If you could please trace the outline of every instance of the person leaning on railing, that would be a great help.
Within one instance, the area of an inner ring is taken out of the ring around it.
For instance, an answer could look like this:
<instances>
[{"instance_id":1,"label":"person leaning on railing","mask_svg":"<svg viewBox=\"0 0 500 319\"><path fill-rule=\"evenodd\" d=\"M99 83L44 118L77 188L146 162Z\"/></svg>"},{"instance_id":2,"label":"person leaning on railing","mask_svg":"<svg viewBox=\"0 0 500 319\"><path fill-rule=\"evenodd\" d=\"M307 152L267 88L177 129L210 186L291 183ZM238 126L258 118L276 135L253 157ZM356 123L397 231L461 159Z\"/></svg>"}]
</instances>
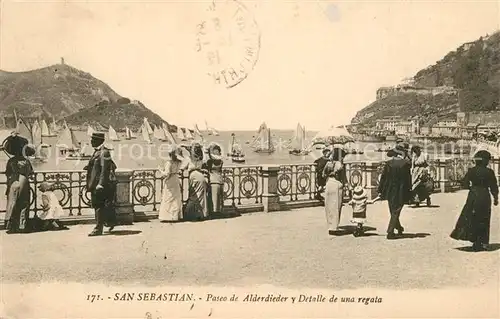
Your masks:
<instances>
[{"instance_id":1,"label":"person leaning on railing","mask_svg":"<svg viewBox=\"0 0 500 319\"><path fill-rule=\"evenodd\" d=\"M329 160L330 152L331 151L327 148L322 149L322 157L320 157L313 162L316 166L316 180L317 190L315 198L318 200L324 200L324 199L321 194L322 193L324 192L326 183L326 179L323 174L323 172L324 168Z\"/></svg>"}]
</instances>

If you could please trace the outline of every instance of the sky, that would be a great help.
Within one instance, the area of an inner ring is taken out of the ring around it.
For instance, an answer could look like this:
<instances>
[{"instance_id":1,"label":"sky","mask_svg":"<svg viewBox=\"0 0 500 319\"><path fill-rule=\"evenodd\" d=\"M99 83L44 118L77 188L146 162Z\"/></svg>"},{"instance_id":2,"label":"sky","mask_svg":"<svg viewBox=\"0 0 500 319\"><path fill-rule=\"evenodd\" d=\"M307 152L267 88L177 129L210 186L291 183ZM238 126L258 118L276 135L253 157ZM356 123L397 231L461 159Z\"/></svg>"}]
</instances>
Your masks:
<instances>
[{"instance_id":1,"label":"sky","mask_svg":"<svg viewBox=\"0 0 500 319\"><path fill-rule=\"evenodd\" d=\"M373 101L378 87L398 84L403 79L434 63L462 44L498 30L500 18L499 1L300 1L267 0L241 1L246 9L241 11L247 31L238 34L232 14L235 3L224 6L217 0L215 14L221 26L217 39L236 38L231 45L218 44L222 66L233 66L245 58L243 39L260 48L253 68L247 66L248 76L232 89L216 83L207 74L210 70L206 49L197 52L197 25L206 20L208 8L212 1L22 1L0 0L0 69L10 71L30 70L58 63L63 56L67 64L90 73L108 84L120 95L139 100L170 123L191 127L197 122L201 129L206 121L218 130L257 130L263 120L273 129L294 129L298 122L312 130L320 130L335 125L348 124L355 113ZM248 21L256 21L254 28Z\"/></svg>"}]
</instances>

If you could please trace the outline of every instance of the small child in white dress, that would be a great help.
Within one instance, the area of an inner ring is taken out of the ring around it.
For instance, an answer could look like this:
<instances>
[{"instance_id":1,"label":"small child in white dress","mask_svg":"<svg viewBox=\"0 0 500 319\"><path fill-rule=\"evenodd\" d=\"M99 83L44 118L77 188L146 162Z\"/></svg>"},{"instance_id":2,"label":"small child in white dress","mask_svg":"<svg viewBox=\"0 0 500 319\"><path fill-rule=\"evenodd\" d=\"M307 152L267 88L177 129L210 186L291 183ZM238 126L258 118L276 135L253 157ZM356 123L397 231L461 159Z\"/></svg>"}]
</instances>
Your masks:
<instances>
[{"instance_id":1,"label":"small child in white dress","mask_svg":"<svg viewBox=\"0 0 500 319\"><path fill-rule=\"evenodd\" d=\"M356 186L353 191L352 199L349 203L353 208L353 214L351 222L357 226L353 234L355 237L362 236L364 231L363 225L366 221L366 207L368 202L367 198L367 194L364 188L360 186Z\"/></svg>"},{"instance_id":2,"label":"small child in white dress","mask_svg":"<svg viewBox=\"0 0 500 319\"><path fill-rule=\"evenodd\" d=\"M42 198L42 211L37 213L37 215L40 219L44 221L43 228L45 230L56 230L67 229L67 227L63 226L59 219L64 213L62 208L57 197L53 191L53 185L46 182L42 182L38 187L41 192Z\"/></svg>"}]
</instances>

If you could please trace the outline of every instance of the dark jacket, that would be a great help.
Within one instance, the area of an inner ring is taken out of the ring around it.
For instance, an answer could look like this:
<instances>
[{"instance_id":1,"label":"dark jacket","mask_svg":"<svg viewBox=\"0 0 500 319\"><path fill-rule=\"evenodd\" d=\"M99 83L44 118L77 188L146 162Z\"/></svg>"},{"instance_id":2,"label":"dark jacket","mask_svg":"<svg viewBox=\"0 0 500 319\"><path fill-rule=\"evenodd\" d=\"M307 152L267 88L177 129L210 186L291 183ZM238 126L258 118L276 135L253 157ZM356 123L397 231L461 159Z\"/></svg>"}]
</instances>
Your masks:
<instances>
[{"instance_id":1,"label":"dark jacket","mask_svg":"<svg viewBox=\"0 0 500 319\"><path fill-rule=\"evenodd\" d=\"M115 175L116 166L111 157L109 150L105 148L101 148L96 150L92 156L88 163L84 168L87 172L86 180L87 186L87 190L91 192L95 191L97 185L101 185L104 188L109 188L112 183L116 182Z\"/></svg>"},{"instance_id":2,"label":"dark jacket","mask_svg":"<svg viewBox=\"0 0 500 319\"><path fill-rule=\"evenodd\" d=\"M378 192L381 196L381 199L384 199L394 203L403 204L408 202L411 197L411 168L410 164L406 159L394 158L386 162L381 176L378 188Z\"/></svg>"},{"instance_id":3,"label":"dark jacket","mask_svg":"<svg viewBox=\"0 0 500 319\"><path fill-rule=\"evenodd\" d=\"M321 186L325 186L326 182L326 178L323 175L323 171L328 161L328 159L324 157L320 157L314 161L314 163L316 166L316 179L317 185Z\"/></svg>"}]
</instances>

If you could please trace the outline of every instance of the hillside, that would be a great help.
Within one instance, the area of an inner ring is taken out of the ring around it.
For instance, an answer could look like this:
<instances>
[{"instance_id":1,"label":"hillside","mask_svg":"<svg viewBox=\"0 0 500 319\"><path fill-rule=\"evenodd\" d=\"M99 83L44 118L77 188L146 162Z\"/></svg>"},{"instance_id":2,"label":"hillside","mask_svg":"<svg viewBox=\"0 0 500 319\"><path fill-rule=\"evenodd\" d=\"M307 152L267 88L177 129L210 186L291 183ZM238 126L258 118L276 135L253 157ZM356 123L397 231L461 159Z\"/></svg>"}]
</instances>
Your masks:
<instances>
[{"instance_id":1,"label":"hillside","mask_svg":"<svg viewBox=\"0 0 500 319\"><path fill-rule=\"evenodd\" d=\"M481 38L474 42L463 44L456 50L449 53L434 65L428 67L420 71L411 79L410 83L386 88L380 88L377 92L377 100L358 112L351 123L361 123L372 127L376 120L384 117L398 115L404 118L419 115L423 123L431 122L440 119L452 117L457 111L473 112L496 111L500 109L500 32L496 31L492 36Z\"/></svg>"},{"instance_id":2,"label":"hillside","mask_svg":"<svg viewBox=\"0 0 500 319\"><path fill-rule=\"evenodd\" d=\"M159 125L165 121L157 114L151 111L140 102L132 101L119 95L105 83L89 74L63 63L39 69L23 72L9 72L0 70L0 116L7 118L5 125L9 127L15 127L14 110L18 117L24 118L31 122L38 118L50 120L54 117L60 124L64 119L72 127L86 129L88 124L101 129L107 129L110 124L118 131L124 130L125 126L137 130L142 123L144 118L148 118L149 122ZM176 126L169 125L169 130L176 132Z\"/></svg>"},{"instance_id":3,"label":"hillside","mask_svg":"<svg viewBox=\"0 0 500 319\"><path fill-rule=\"evenodd\" d=\"M19 116L44 117L54 117L58 119L65 117L87 107L93 106L103 100L114 101L121 97L105 83L93 77L88 73L79 70L65 64L59 64L39 69L23 72L0 72L0 112L2 116L11 116L14 109Z\"/></svg>"},{"instance_id":4,"label":"hillside","mask_svg":"<svg viewBox=\"0 0 500 319\"><path fill-rule=\"evenodd\" d=\"M149 122L158 126L165 122L161 117L147 108L140 102L132 102L125 98L123 98L113 103L102 102L93 107L86 108L65 118L66 121L70 127L74 127L82 129L86 129L88 124L101 130L107 128L111 125L118 131L124 130L126 126L135 131L139 129L143 122L143 118L148 118ZM169 124L169 130L176 133L177 127Z\"/></svg>"}]
</instances>

